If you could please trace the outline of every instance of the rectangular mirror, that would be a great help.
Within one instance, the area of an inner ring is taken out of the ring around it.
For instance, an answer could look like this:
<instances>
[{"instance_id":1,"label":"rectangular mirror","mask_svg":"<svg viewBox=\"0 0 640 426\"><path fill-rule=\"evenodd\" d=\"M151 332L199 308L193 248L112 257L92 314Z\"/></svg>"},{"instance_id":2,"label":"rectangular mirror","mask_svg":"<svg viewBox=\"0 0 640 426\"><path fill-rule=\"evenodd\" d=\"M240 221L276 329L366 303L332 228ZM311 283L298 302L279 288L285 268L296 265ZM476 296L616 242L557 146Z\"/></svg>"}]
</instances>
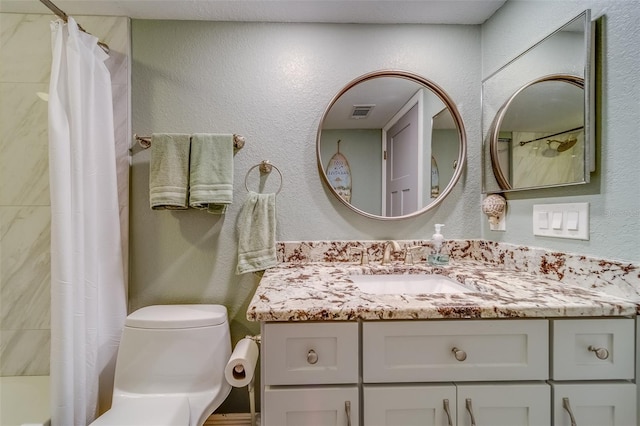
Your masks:
<instances>
[{"instance_id":1,"label":"rectangular mirror","mask_svg":"<svg viewBox=\"0 0 640 426\"><path fill-rule=\"evenodd\" d=\"M483 166L483 193L495 193L580 184L589 182L590 173L595 170L595 160L593 79L594 61L593 23L587 10L502 67L483 81L482 88Z\"/></svg>"}]
</instances>

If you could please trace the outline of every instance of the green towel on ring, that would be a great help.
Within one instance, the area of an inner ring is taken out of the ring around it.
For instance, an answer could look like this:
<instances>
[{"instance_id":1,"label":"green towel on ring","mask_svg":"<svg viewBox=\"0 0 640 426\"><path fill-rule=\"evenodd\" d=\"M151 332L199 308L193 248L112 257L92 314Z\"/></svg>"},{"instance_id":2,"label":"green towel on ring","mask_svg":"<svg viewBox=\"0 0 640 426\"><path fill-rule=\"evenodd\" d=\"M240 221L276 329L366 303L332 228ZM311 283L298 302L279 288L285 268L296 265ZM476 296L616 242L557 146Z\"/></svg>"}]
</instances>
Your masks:
<instances>
[{"instance_id":1,"label":"green towel on ring","mask_svg":"<svg viewBox=\"0 0 640 426\"><path fill-rule=\"evenodd\" d=\"M261 194L250 191L246 200L238 216L237 228L239 236L238 247L238 261L236 271L237 275L249 272L261 271L277 265L275 241L276 225L275 202L275 193Z\"/></svg>"}]
</instances>

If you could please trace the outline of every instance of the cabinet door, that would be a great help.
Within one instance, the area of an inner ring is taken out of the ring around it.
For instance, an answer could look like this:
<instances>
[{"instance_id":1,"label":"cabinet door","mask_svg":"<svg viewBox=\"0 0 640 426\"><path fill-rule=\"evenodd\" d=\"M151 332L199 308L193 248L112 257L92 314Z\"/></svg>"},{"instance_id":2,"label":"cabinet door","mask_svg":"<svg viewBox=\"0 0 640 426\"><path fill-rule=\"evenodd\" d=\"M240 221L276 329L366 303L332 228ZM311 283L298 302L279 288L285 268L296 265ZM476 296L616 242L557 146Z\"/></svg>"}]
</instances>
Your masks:
<instances>
[{"instance_id":1,"label":"cabinet door","mask_svg":"<svg viewBox=\"0 0 640 426\"><path fill-rule=\"evenodd\" d=\"M358 386L347 386L343 387L333 386L305 388L292 386L284 387L265 386L264 401L262 405L262 426L359 426L359 407Z\"/></svg>"},{"instance_id":2,"label":"cabinet door","mask_svg":"<svg viewBox=\"0 0 640 426\"><path fill-rule=\"evenodd\" d=\"M459 385L457 406L458 426L549 426L551 418L551 394L549 385L545 383L519 384L506 384L468 385Z\"/></svg>"},{"instance_id":3,"label":"cabinet door","mask_svg":"<svg viewBox=\"0 0 640 426\"><path fill-rule=\"evenodd\" d=\"M571 426L575 424L581 426L625 426L636 425L636 385L631 383L603 383L585 382L581 383L563 384L553 383L553 404L554 426Z\"/></svg>"},{"instance_id":4,"label":"cabinet door","mask_svg":"<svg viewBox=\"0 0 640 426\"><path fill-rule=\"evenodd\" d=\"M453 384L447 385L365 385L363 392L363 411L364 425L369 426L449 426L456 425L456 390Z\"/></svg>"}]
</instances>

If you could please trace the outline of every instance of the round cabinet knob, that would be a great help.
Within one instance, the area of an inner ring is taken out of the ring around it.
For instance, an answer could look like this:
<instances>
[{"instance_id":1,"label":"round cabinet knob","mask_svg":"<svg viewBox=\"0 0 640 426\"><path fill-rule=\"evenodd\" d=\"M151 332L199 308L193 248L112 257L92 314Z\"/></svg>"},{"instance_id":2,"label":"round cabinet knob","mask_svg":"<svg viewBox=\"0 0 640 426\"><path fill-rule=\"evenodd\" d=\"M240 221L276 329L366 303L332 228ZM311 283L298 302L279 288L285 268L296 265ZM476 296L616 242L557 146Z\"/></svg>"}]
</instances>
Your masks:
<instances>
[{"instance_id":1,"label":"round cabinet knob","mask_svg":"<svg viewBox=\"0 0 640 426\"><path fill-rule=\"evenodd\" d=\"M318 360L318 356L316 352L313 350L309 350L308 354L307 355L307 362L310 364L316 364Z\"/></svg>"},{"instance_id":2,"label":"round cabinet knob","mask_svg":"<svg viewBox=\"0 0 640 426\"><path fill-rule=\"evenodd\" d=\"M456 347L455 347L453 348L452 349L452 353L453 352L456 359L456 360L461 361L465 361L467 357L467 355L465 351L461 350Z\"/></svg>"},{"instance_id":3,"label":"round cabinet knob","mask_svg":"<svg viewBox=\"0 0 640 426\"><path fill-rule=\"evenodd\" d=\"M593 346L589 346L588 349L589 351L594 352L597 358L603 360L607 359L609 356L609 351L605 348L598 348Z\"/></svg>"}]
</instances>

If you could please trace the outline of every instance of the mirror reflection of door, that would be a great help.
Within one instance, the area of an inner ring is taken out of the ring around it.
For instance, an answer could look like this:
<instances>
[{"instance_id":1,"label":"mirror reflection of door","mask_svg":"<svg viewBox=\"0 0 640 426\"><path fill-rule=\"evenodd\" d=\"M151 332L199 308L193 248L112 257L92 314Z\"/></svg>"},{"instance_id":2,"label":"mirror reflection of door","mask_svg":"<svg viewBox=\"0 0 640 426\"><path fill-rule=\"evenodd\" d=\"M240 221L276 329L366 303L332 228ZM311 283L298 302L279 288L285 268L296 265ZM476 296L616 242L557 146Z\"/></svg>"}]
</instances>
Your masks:
<instances>
[{"instance_id":1,"label":"mirror reflection of door","mask_svg":"<svg viewBox=\"0 0 640 426\"><path fill-rule=\"evenodd\" d=\"M432 171L432 178L434 175L434 163L437 171L438 181L438 185L437 193L432 189L430 196L435 199L452 179L455 172L458 153L458 137L457 128L450 110L446 107L439 110L431 119L431 141Z\"/></svg>"},{"instance_id":2,"label":"mirror reflection of door","mask_svg":"<svg viewBox=\"0 0 640 426\"><path fill-rule=\"evenodd\" d=\"M420 198L421 190L419 183L422 179L419 161L420 157L418 105L416 102L387 132L387 142L385 159L386 167L385 196L386 203L385 212L391 216L399 216L411 213L417 210L422 203Z\"/></svg>"}]
</instances>

